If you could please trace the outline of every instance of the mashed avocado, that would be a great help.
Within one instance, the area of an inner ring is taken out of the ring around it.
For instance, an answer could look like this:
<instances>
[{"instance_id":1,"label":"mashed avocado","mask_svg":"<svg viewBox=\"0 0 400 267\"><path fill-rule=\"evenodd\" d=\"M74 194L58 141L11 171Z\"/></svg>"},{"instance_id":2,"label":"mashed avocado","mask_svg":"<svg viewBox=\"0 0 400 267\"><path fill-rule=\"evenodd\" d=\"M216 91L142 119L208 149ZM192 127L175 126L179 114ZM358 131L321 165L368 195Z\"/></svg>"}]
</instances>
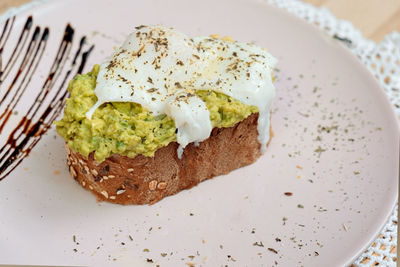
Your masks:
<instances>
[{"instance_id":1,"label":"mashed avocado","mask_svg":"<svg viewBox=\"0 0 400 267\"><path fill-rule=\"evenodd\" d=\"M152 157L155 151L176 140L176 129L173 120L165 115L154 116L139 104L116 102L103 104L94 113L91 120L87 119L85 115L97 100L94 90L99 69L99 65L95 65L90 73L78 75L69 83L68 90L71 97L67 99L62 120L55 122L57 131L66 141L71 149L78 152L86 157L95 150L95 160L101 162L113 154L117 154L133 157L139 154ZM251 114L258 112L257 107L246 105L226 95L212 91L197 91L197 95L205 102L210 112L210 118L213 127L230 127L246 118Z\"/></svg>"}]
</instances>

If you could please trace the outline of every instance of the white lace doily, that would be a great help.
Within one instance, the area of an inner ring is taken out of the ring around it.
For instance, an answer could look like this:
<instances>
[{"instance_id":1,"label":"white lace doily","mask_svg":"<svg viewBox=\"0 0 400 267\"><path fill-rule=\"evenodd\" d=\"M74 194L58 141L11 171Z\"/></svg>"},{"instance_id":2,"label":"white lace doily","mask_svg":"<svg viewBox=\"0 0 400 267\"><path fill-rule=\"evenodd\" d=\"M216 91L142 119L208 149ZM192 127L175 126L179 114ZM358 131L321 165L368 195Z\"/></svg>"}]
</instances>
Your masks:
<instances>
[{"instance_id":1,"label":"white lace doily","mask_svg":"<svg viewBox=\"0 0 400 267\"><path fill-rule=\"evenodd\" d=\"M358 56L371 72L379 81L395 108L396 115L400 118L400 33L394 32L386 36L383 41L377 44L371 40L366 38L348 21L337 19L330 11L325 8L316 8L310 4L304 3L298 0L261 0L286 10L314 24L332 36L345 42L350 50ZM397 224L397 204L395 209L381 233L372 245L356 260L352 266L396 266ZM0 21L5 18L16 14L24 10L31 8L49 0L37 0L18 8L14 8L10 9L0 17Z\"/></svg>"},{"instance_id":2,"label":"white lace doily","mask_svg":"<svg viewBox=\"0 0 400 267\"><path fill-rule=\"evenodd\" d=\"M337 19L330 11L325 8L316 8L310 4L304 3L298 0L263 0L269 3L286 10L314 24L332 36L343 41L349 48L352 52L356 54L378 80L390 99L394 106L396 114L400 119L400 34L397 32L393 32L385 37L383 41L377 44L371 40L364 37L359 30L354 27L350 22ZM372 245L354 262L352 266L396 266L397 248L397 204L395 209L378 237Z\"/></svg>"}]
</instances>

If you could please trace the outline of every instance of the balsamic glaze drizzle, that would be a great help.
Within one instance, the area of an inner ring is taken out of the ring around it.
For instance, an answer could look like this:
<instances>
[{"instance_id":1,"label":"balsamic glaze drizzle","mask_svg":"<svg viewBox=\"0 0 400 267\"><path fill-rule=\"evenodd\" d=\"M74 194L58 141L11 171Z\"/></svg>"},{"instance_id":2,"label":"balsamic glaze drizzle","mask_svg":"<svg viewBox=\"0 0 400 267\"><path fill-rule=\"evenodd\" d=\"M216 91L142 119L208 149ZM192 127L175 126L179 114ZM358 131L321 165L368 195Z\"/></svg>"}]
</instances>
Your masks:
<instances>
[{"instance_id":1,"label":"balsamic glaze drizzle","mask_svg":"<svg viewBox=\"0 0 400 267\"><path fill-rule=\"evenodd\" d=\"M63 108L68 93L66 86L67 81L71 79L71 73L75 75L81 73L94 46L82 52L86 42L86 37L82 37L68 69L64 71L71 53L75 31L69 23L66 27L56 55L40 91L32 97L33 101L26 113L9 135L5 144L0 144L0 181L13 171L29 154L32 149L40 140L50 127ZM0 134L2 133L21 98L30 89L29 85L36 72L45 52L50 33L48 26L42 30L40 26L35 27L32 34L33 18L29 15L9 58L5 61L3 54L6 45L15 23L15 17L7 19L0 35L0 95L0 109L4 108L0 115ZM9 85L4 88L4 82L10 74L14 75ZM16 62L22 57L22 61L14 72ZM79 66L77 63L80 57ZM48 106L43 106L45 102Z\"/></svg>"}]
</instances>

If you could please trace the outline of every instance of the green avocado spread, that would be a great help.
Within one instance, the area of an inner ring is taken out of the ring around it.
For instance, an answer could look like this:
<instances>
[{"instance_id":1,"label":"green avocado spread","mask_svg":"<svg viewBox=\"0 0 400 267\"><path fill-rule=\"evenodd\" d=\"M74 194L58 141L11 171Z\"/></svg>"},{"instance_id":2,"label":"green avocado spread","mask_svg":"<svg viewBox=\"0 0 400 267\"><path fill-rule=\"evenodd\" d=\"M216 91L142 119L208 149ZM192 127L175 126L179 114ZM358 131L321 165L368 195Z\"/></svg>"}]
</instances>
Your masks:
<instances>
[{"instance_id":1,"label":"green avocado spread","mask_svg":"<svg viewBox=\"0 0 400 267\"><path fill-rule=\"evenodd\" d=\"M88 119L85 115L96 102L97 98L94 92L99 66L95 65L89 73L76 76L68 85L70 96L66 101L63 118L55 123L57 131L66 141L69 148L87 157L93 150L96 161L101 162L113 154L118 154L133 157L139 154L150 157L154 156L154 152L160 148L166 146L171 142L176 141L176 129L173 119L165 115L154 116L139 104L118 102L106 103L101 106L94 112L92 119ZM259 112L257 107L246 105L226 95L211 91L196 91L197 95L205 102L210 113L210 119L213 127L230 127L243 120L253 113Z\"/></svg>"}]
</instances>

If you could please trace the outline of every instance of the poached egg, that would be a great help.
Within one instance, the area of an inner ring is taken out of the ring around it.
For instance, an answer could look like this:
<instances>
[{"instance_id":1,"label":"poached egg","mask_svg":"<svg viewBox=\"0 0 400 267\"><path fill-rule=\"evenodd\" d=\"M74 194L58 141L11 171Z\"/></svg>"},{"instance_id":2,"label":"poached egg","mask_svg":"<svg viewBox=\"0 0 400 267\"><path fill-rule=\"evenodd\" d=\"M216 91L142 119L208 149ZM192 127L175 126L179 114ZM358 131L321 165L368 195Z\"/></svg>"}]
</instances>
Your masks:
<instances>
[{"instance_id":1,"label":"poached egg","mask_svg":"<svg viewBox=\"0 0 400 267\"><path fill-rule=\"evenodd\" d=\"M211 90L225 94L234 98L245 104L257 106L259 111L258 124L258 140L261 145L261 153L265 152L269 136L270 116L269 112L275 93L275 89L272 83L272 71L277 62L275 58L262 48L252 44L207 37L200 37L190 38L172 28L160 26L138 26L136 31L130 34L122 45L100 66L95 93L98 99L97 103L85 115L90 119L96 109L106 102L133 102L138 103L155 115L165 114L173 118L177 129L178 157L181 158L185 146L192 142L197 143L209 138L212 128L209 112L204 102L195 94L195 90Z\"/></svg>"}]
</instances>

